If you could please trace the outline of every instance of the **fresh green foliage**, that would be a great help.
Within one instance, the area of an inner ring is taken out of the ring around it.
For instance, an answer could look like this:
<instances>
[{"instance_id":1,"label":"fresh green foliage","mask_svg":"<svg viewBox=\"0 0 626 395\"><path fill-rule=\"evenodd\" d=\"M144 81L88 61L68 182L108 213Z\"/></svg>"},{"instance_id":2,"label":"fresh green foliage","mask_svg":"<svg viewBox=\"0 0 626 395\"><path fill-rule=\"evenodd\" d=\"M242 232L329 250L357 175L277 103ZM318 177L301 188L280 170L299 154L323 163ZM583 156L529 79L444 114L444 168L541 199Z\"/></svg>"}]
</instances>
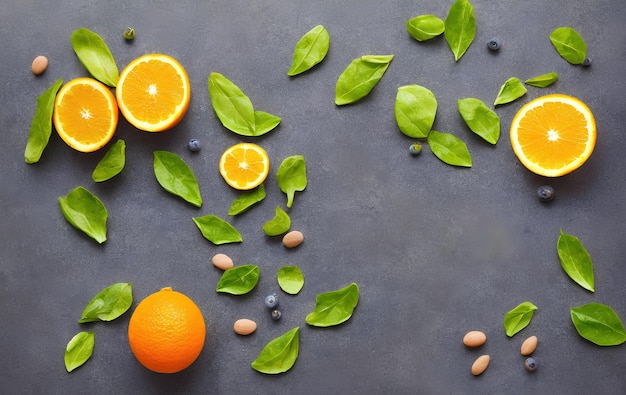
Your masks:
<instances>
[{"instance_id":1,"label":"fresh green foliage","mask_svg":"<svg viewBox=\"0 0 626 395\"><path fill-rule=\"evenodd\" d=\"M594 293L594 276L592 260L586 249L577 237L565 233L561 229L557 244L557 249L562 268L569 277L582 287Z\"/></svg>"},{"instance_id":2,"label":"fresh green foliage","mask_svg":"<svg viewBox=\"0 0 626 395\"><path fill-rule=\"evenodd\" d=\"M295 76L308 70L323 60L327 54L330 43L330 37L328 32L323 25L317 25L303 36L296 45L293 58L292 64L287 74L290 76Z\"/></svg>"},{"instance_id":3,"label":"fresh green foliage","mask_svg":"<svg viewBox=\"0 0 626 395\"><path fill-rule=\"evenodd\" d=\"M274 129L280 123L281 118L265 112L259 111L255 111L252 102L243 92L240 88L221 74L213 72L209 75L208 84L208 89L212 105L215 112L224 127L239 135L248 136L260 136Z\"/></svg>"},{"instance_id":4,"label":"fresh green foliage","mask_svg":"<svg viewBox=\"0 0 626 395\"><path fill-rule=\"evenodd\" d=\"M118 69L112 54L105 42L97 33L83 27L72 32L71 39L71 45L82 64L93 77L103 83L111 87L115 87L118 80Z\"/></svg>"},{"instance_id":5,"label":"fresh green foliage","mask_svg":"<svg viewBox=\"0 0 626 395\"><path fill-rule=\"evenodd\" d=\"M327 327L337 325L346 321L351 317L359 299L359 289L356 283L352 283L346 287L338 290L320 294L317 294L315 310L306 316L306 323L313 326L322 327Z\"/></svg>"},{"instance_id":6,"label":"fresh green foliage","mask_svg":"<svg viewBox=\"0 0 626 395\"><path fill-rule=\"evenodd\" d=\"M476 32L476 22L473 5L467 0L455 0L445 20L445 27L444 36L455 58L457 62L465 53L475 38Z\"/></svg>"},{"instance_id":7,"label":"fresh green foliage","mask_svg":"<svg viewBox=\"0 0 626 395\"><path fill-rule=\"evenodd\" d=\"M108 211L100 199L82 186L78 186L67 194L65 197L59 197L59 202L61 210L65 218L69 223L89 236L101 244L107 240L107 231L106 224L108 215Z\"/></svg>"},{"instance_id":8,"label":"fresh green foliage","mask_svg":"<svg viewBox=\"0 0 626 395\"><path fill-rule=\"evenodd\" d=\"M423 139L427 137L431 129L435 119L437 108L437 101L433 93L426 88L418 85L407 85L398 88L395 103L394 112L397 123L402 133L413 138Z\"/></svg>"},{"instance_id":9,"label":"fresh green foliage","mask_svg":"<svg viewBox=\"0 0 626 395\"><path fill-rule=\"evenodd\" d=\"M132 293L132 285L129 283L117 283L105 288L96 295L87 305L83 311L79 323L84 323L96 321L111 321L117 318L127 311L131 306L133 300Z\"/></svg>"},{"instance_id":10,"label":"fresh green foliage","mask_svg":"<svg viewBox=\"0 0 626 395\"><path fill-rule=\"evenodd\" d=\"M529 302L523 302L513 309L507 312L504 318L504 325L505 331L507 336L511 337L526 327L530 322L537 308L535 305Z\"/></svg>"},{"instance_id":11,"label":"fresh green foliage","mask_svg":"<svg viewBox=\"0 0 626 395\"><path fill-rule=\"evenodd\" d=\"M271 236L277 236L286 233L290 229L291 225L291 220L288 214L278 205L275 210L275 214L274 218L264 224L263 229L266 235Z\"/></svg>"},{"instance_id":12,"label":"fresh green foliage","mask_svg":"<svg viewBox=\"0 0 626 395\"><path fill-rule=\"evenodd\" d=\"M286 293L294 295L299 293L302 288L304 284L304 278L303 274L300 269L296 266L282 266L278 271L277 276L277 280L280 287Z\"/></svg>"},{"instance_id":13,"label":"fresh green foliage","mask_svg":"<svg viewBox=\"0 0 626 395\"><path fill-rule=\"evenodd\" d=\"M585 305L571 308L570 311L572 321L576 329L580 336L600 346L615 346L626 342L626 331L619 317L613 309L607 305L596 303L590 303Z\"/></svg>"},{"instance_id":14,"label":"fresh green foliage","mask_svg":"<svg viewBox=\"0 0 626 395\"><path fill-rule=\"evenodd\" d=\"M553 72L537 76L526 80L524 84L530 85L535 87L544 88L549 86L553 84L557 81L559 76L557 72L553 71Z\"/></svg>"},{"instance_id":15,"label":"fresh green foliage","mask_svg":"<svg viewBox=\"0 0 626 395\"><path fill-rule=\"evenodd\" d=\"M586 44L583 39L577 31L569 27L559 27L550 34L550 40L560 56L570 63L573 64L582 64L586 58Z\"/></svg>"},{"instance_id":16,"label":"fresh green foliage","mask_svg":"<svg viewBox=\"0 0 626 395\"><path fill-rule=\"evenodd\" d=\"M230 224L222 219L214 215L205 215L207 216L193 218L194 222L201 232L203 236L214 244L217 245L229 243L242 242L243 239L239 231Z\"/></svg>"},{"instance_id":17,"label":"fresh green foliage","mask_svg":"<svg viewBox=\"0 0 626 395\"><path fill-rule=\"evenodd\" d=\"M465 143L460 139L451 134L438 132L433 130L429 134L427 140L433 154L446 164L463 167L472 167L472 159Z\"/></svg>"},{"instance_id":18,"label":"fresh green foliage","mask_svg":"<svg viewBox=\"0 0 626 395\"><path fill-rule=\"evenodd\" d=\"M299 345L299 327L296 327L269 342L263 349L257 358L251 364L252 368L257 371L266 374L278 374L288 371L295 363L298 357Z\"/></svg>"},{"instance_id":19,"label":"fresh green foliage","mask_svg":"<svg viewBox=\"0 0 626 395\"><path fill-rule=\"evenodd\" d=\"M95 338L93 332L80 332L74 336L67 345L64 354L64 361L67 372L70 372L81 366L92 356Z\"/></svg>"},{"instance_id":20,"label":"fresh green foliage","mask_svg":"<svg viewBox=\"0 0 626 395\"><path fill-rule=\"evenodd\" d=\"M102 182L110 179L120 173L123 169L125 165L125 151L126 147L125 140L119 139L111 146L105 155L97 165L92 174L92 179L96 182Z\"/></svg>"},{"instance_id":21,"label":"fresh green foliage","mask_svg":"<svg viewBox=\"0 0 626 395\"><path fill-rule=\"evenodd\" d=\"M194 174L190 167L177 155L171 152L165 151L154 151L154 173L159 184L167 191L174 195L178 196L188 202L197 207L202 207L202 198L200 192L198 183Z\"/></svg>"},{"instance_id":22,"label":"fresh green foliage","mask_svg":"<svg viewBox=\"0 0 626 395\"><path fill-rule=\"evenodd\" d=\"M509 103L521 97L526 94L527 90L521 80L515 77L511 77L501 87L499 92L494 102L494 106Z\"/></svg>"},{"instance_id":23,"label":"fresh green foliage","mask_svg":"<svg viewBox=\"0 0 626 395\"><path fill-rule=\"evenodd\" d=\"M35 113L30 126L29 136L24 155L26 163L31 164L39 161L44 150L48 144L52 129L52 117L56 95L63 82L63 79L57 79L53 85L37 97L37 105Z\"/></svg>"},{"instance_id":24,"label":"fresh green foliage","mask_svg":"<svg viewBox=\"0 0 626 395\"><path fill-rule=\"evenodd\" d=\"M277 182L280 188L287 196L287 207L291 208L294 200L295 192L298 191L302 191L307 187L306 161L302 155L295 155L285 158L282 162L276 174Z\"/></svg>"},{"instance_id":25,"label":"fresh green foliage","mask_svg":"<svg viewBox=\"0 0 626 395\"><path fill-rule=\"evenodd\" d=\"M374 87L383 76L394 56L395 55L367 55L353 60L337 79L336 88L335 104L339 106L349 104L357 101L368 95Z\"/></svg>"},{"instance_id":26,"label":"fresh green foliage","mask_svg":"<svg viewBox=\"0 0 626 395\"><path fill-rule=\"evenodd\" d=\"M424 41L429 40L442 34L445 29L444 21L437 16L428 14L429 15L421 15L411 19L406 22L406 27L409 34L418 41Z\"/></svg>"},{"instance_id":27,"label":"fresh green foliage","mask_svg":"<svg viewBox=\"0 0 626 395\"><path fill-rule=\"evenodd\" d=\"M253 290L259 281L260 273L259 266L248 264L227 269L222 275L216 287L216 292L228 293L235 295L241 295L246 294Z\"/></svg>"},{"instance_id":28,"label":"fresh green foliage","mask_svg":"<svg viewBox=\"0 0 626 395\"><path fill-rule=\"evenodd\" d=\"M500 135L500 117L484 103L480 100L475 98L466 98L458 100L458 109L460 114L469 128L476 134L489 143L495 145L499 139Z\"/></svg>"},{"instance_id":29,"label":"fresh green foliage","mask_svg":"<svg viewBox=\"0 0 626 395\"><path fill-rule=\"evenodd\" d=\"M257 187L251 190L241 193L232 203L229 210L228 215L235 216L244 212L248 210L252 206L257 203L263 200L266 196L266 195L263 183Z\"/></svg>"}]
</instances>

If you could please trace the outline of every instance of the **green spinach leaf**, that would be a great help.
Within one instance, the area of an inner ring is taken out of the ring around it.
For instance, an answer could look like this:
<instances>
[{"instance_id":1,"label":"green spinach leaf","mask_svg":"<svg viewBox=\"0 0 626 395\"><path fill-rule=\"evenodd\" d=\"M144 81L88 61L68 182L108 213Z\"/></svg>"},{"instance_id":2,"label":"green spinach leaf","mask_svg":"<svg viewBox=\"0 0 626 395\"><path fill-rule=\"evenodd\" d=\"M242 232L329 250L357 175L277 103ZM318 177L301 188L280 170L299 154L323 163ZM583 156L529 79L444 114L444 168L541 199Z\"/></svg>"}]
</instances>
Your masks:
<instances>
[{"instance_id":1,"label":"green spinach leaf","mask_svg":"<svg viewBox=\"0 0 626 395\"><path fill-rule=\"evenodd\" d=\"M507 336L511 337L526 327L530 322L537 308L535 305L529 302L523 302L513 309L507 312L504 318L504 325L505 331Z\"/></svg>"},{"instance_id":2,"label":"green spinach leaf","mask_svg":"<svg viewBox=\"0 0 626 395\"><path fill-rule=\"evenodd\" d=\"M300 269L296 266L282 266L278 271L277 276L277 280L279 285L282 290L288 294L294 295L299 293L302 288L304 284L304 278L303 274Z\"/></svg>"},{"instance_id":3,"label":"green spinach leaf","mask_svg":"<svg viewBox=\"0 0 626 395\"><path fill-rule=\"evenodd\" d=\"M126 147L125 140L119 139L111 146L105 155L97 165L92 174L92 179L96 182L102 182L110 179L120 173L123 169L125 165L125 151Z\"/></svg>"},{"instance_id":4,"label":"green spinach leaf","mask_svg":"<svg viewBox=\"0 0 626 395\"><path fill-rule=\"evenodd\" d=\"M330 43L330 37L328 32L323 25L317 25L303 36L296 45L293 58L292 64L287 74L290 76L295 76L308 70L323 60L327 54Z\"/></svg>"},{"instance_id":5,"label":"green spinach leaf","mask_svg":"<svg viewBox=\"0 0 626 395\"><path fill-rule=\"evenodd\" d=\"M523 83L517 77L512 77L505 82L501 87L499 92L494 102L494 106L509 103L521 97L526 94L527 90Z\"/></svg>"},{"instance_id":6,"label":"green spinach leaf","mask_svg":"<svg viewBox=\"0 0 626 395\"><path fill-rule=\"evenodd\" d=\"M53 85L37 97L37 105L35 113L31 123L28 139L24 155L26 163L31 164L39 161L44 150L48 144L52 129L52 118L56 96L57 93L63 83L63 79L58 79Z\"/></svg>"},{"instance_id":7,"label":"green spinach leaf","mask_svg":"<svg viewBox=\"0 0 626 395\"><path fill-rule=\"evenodd\" d=\"M266 374L277 374L285 372L292 368L296 361L298 356L299 346L299 327L296 327L269 342L263 349L257 358L251 363L251 367L258 372Z\"/></svg>"},{"instance_id":8,"label":"green spinach leaf","mask_svg":"<svg viewBox=\"0 0 626 395\"><path fill-rule=\"evenodd\" d=\"M359 289L356 283L352 283L346 287L338 290L320 294L317 294L315 310L306 316L306 323L313 326L322 327L327 327L337 325L346 321L351 317L359 299Z\"/></svg>"},{"instance_id":9,"label":"green spinach leaf","mask_svg":"<svg viewBox=\"0 0 626 395\"><path fill-rule=\"evenodd\" d=\"M260 111L255 111L255 136L259 136L267 133L277 127L281 123L281 118L266 112Z\"/></svg>"},{"instance_id":10,"label":"green spinach leaf","mask_svg":"<svg viewBox=\"0 0 626 395\"><path fill-rule=\"evenodd\" d=\"M500 119L498 115L488 107L485 103L478 99L474 98L467 98L458 100L458 109L460 114L472 132L478 135L490 144L496 144L500 136Z\"/></svg>"},{"instance_id":11,"label":"green spinach leaf","mask_svg":"<svg viewBox=\"0 0 626 395\"><path fill-rule=\"evenodd\" d=\"M450 165L464 167L472 167L472 159L465 143L460 139L451 134L438 132L433 130L430 133L427 140L433 154L443 162Z\"/></svg>"},{"instance_id":12,"label":"green spinach leaf","mask_svg":"<svg viewBox=\"0 0 626 395\"><path fill-rule=\"evenodd\" d=\"M286 233L290 229L291 225L291 220L288 214L279 206L277 206L275 212L274 218L264 224L263 229L266 235L271 236L277 236Z\"/></svg>"},{"instance_id":13,"label":"green spinach leaf","mask_svg":"<svg viewBox=\"0 0 626 395\"><path fill-rule=\"evenodd\" d=\"M87 305L83 311L79 323L84 323L96 321L111 321L117 318L126 312L131 306L133 300L132 293L132 285L129 283L117 283L105 288L96 295Z\"/></svg>"},{"instance_id":14,"label":"green spinach leaf","mask_svg":"<svg viewBox=\"0 0 626 395\"><path fill-rule=\"evenodd\" d=\"M532 86L536 87L543 88L547 87L553 84L557 81L559 76L557 72L553 71L553 72L537 76L526 80L525 83Z\"/></svg>"},{"instance_id":15,"label":"green spinach leaf","mask_svg":"<svg viewBox=\"0 0 626 395\"><path fill-rule=\"evenodd\" d=\"M241 295L246 294L253 290L259 280L260 274L260 270L258 266L248 264L227 269L222 275L216 287L216 292L226 293L234 295Z\"/></svg>"},{"instance_id":16,"label":"green spinach leaf","mask_svg":"<svg viewBox=\"0 0 626 395\"><path fill-rule=\"evenodd\" d=\"M266 196L266 195L263 183L257 187L251 190L241 193L232 203L229 210L228 215L234 216L242 213L248 210L252 206L257 203L263 200Z\"/></svg>"},{"instance_id":17,"label":"green spinach leaf","mask_svg":"<svg viewBox=\"0 0 626 395\"><path fill-rule=\"evenodd\" d=\"M431 129L435 119L437 108L437 101L433 93L426 88L418 85L399 86L396 97L394 111L396 121L402 133L413 138L423 139L427 137Z\"/></svg>"},{"instance_id":18,"label":"green spinach leaf","mask_svg":"<svg viewBox=\"0 0 626 395\"><path fill-rule=\"evenodd\" d=\"M582 64L586 58L586 44L578 32L569 27L559 27L550 34L550 40L560 56L570 63L573 64Z\"/></svg>"},{"instance_id":19,"label":"green spinach leaf","mask_svg":"<svg viewBox=\"0 0 626 395\"><path fill-rule=\"evenodd\" d=\"M94 345L94 332L80 332L74 336L67 345L64 354L64 361L67 372L70 372L81 366L92 356Z\"/></svg>"},{"instance_id":20,"label":"green spinach leaf","mask_svg":"<svg viewBox=\"0 0 626 395\"><path fill-rule=\"evenodd\" d=\"M73 49L81 62L87 70L94 78L111 87L115 87L118 79L118 69L112 54L105 42L97 33L85 28L81 28L72 32L71 39L71 44Z\"/></svg>"},{"instance_id":21,"label":"green spinach leaf","mask_svg":"<svg viewBox=\"0 0 626 395\"><path fill-rule=\"evenodd\" d=\"M577 331L581 337L600 346L615 346L626 342L626 331L619 317L612 308L606 305L597 303L590 303L585 305L571 308L570 311L572 321Z\"/></svg>"},{"instance_id":22,"label":"green spinach leaf","mask_svg":"<svg viewBox=\"0 0 626 395\"><path fill-rule=\"evenodd\" d=\"M280 188L287 196L287 207L291 208L294 200L295 192L298 191L302 191L307 187L306 161L302 155L294 155L284 159L276 173L277 182Z\"/></svg>"},{"instance_id":23,"label":"green spinach leaf","mask_svg":"<svg viewBox=\"0 0 626 395\"><path fill-rule=\"evenodd\" d=\"M177 155L171 152L165 151L154 151L154 173L158 182L165 190L174 195L179 197L197 207L202 207L202 199L196 178L190 167Z\"/></svg>"},{"instance_id":24,"label":"green spinach leaf","mask_svg":"<svg viewBox=\"0 0 626 395\"><path fill-rule=\"evenodd\" d=\"M557 250L560 260L562 268L569 277L582 287L594 293L594 276L592 260L586 249L577 237L565 233L561 229L557 244Z\"/></svg>"},{"instance_id":25,"label":"green spinach leaf","mask_svg":"<svg viewBox=\"0 0 626 395\"><path fill-rule=\"evenodd\" d=\"M232 225L220 218L214 215L205 215L207 216L193 218L194 222L205 238L216 245L239 242L243 241L242 237L238 230L233 227Z\"/></svg>"},{"instance_id":26,"label":"green spinach leaf","mask_svg":"<svg viewBox=\"0 0 626 395\"><path fill-rule=\"evenodd\" d=\"M444 36L455 58L457 62L465 53L475 38L476 32L476 22L473 5L467 0L455 0L449 11L445 21L445 27Z\"/></svg>"},{"instance_id":27,"label":"green spinach leaf","mask_svg":"<svg viewBox=\"0 0 626 395\"><path fill-rule=\"evenodd\" d=\"M69 223L89 236L101 244L107 240L107 230L106 225L108 213L106 208L100 199L82 186L78 186L67 194L65 197L59 197L59 202L61 210L65 218Z\"/></svg>"},{"instance_id":28,"label":"green spinach leaf","mask_svg":"<svg viewBox=\"0 0 626 395\"><path fill-rule=\"evenodd\" d=\"M424 41L429 40L442 34L445 29L445 23L438 16L427 14L429 15L421 15L411 19L406 22L406 27L409 34L418 41Z\"/></svg>"},{"instance_id":29,"label":"green spinach leaf","mask_svg":"<svg viewBox=\"0 0 626 395\"><path fill-rule=\"evenodd\" d=\"M394 56L395 55L367 55L353 60L337 79L336 87L335 104L339 106L349 104L357 101L368 95L370 92L383 76Z\"/></svg>"}]
</instances>

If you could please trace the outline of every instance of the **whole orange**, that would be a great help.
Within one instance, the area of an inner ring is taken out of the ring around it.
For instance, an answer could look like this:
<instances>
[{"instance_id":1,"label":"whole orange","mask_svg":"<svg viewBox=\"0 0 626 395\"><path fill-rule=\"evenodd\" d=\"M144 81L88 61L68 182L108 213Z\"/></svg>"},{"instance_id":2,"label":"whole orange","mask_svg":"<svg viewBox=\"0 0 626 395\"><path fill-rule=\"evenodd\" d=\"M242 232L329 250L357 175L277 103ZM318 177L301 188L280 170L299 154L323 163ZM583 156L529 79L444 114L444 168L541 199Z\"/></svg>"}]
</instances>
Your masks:
<instances>
[{"instance_id":1,"label":"whole orange","mask_svg":"<svg viewBox=\"0 0 626 395\"><path fill-rule=\"evenodd\" d=\"M203 348L205 339L206 331L204 319L199 308L190 298L183 294L175 291L170 286L150 295L140 302L131 316L128 329L128 337L131 350L139 362L148 369L160 373L176 373L188 367L196 360Z\"/></svg>"}]
</instances>

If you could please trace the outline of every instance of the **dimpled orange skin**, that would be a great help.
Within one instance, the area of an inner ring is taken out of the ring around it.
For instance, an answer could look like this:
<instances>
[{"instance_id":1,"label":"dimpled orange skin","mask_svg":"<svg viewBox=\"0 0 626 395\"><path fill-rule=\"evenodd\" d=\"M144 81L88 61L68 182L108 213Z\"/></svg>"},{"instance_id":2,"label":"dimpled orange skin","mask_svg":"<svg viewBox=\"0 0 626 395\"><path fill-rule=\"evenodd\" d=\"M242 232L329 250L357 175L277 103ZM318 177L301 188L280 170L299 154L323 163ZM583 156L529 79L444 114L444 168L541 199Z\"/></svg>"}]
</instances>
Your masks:
<instances>
[{"instance_id":1,"label":"dimpled orange skin","mask_svg":"<svg viewBox=\"0 0 626 395\"><path fill-rule=\"evenodd\" d=\"M137 306L130 319L128 330L128 337L131 350L139 362L148 369L158 373L177 373L191 365L198 357L204 346L206 331L204 319L200 310L192 300L183 294L166 287L159 291L148 296Z\"/></svg>"}]
</instances>

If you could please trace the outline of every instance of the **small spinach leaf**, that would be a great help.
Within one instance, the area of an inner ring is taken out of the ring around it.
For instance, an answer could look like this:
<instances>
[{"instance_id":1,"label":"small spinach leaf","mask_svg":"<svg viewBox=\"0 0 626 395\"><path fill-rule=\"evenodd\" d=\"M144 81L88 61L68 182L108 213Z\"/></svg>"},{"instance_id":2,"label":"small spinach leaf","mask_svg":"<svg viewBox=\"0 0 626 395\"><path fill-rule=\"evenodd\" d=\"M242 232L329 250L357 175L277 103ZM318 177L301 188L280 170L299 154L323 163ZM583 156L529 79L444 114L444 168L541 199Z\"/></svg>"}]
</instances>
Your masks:
<instances>
[{"instance_id":1,"label":"small spinach leaf","mask_svg":"<svg viewBox=\"0 0 626 395\"><path fill-rule=\"evenodd\" d=\"M238 230L233 227L232 225L220 218L214 215L205 215L207 216L193 218L193 221L206 239L217 245L229 243L242 242L243 240L241 235Z\"/></svg>"},{"instance_id":2,"label":"small spinach leaf","mask_svg":"<svg viewBox=\"0 0 626 395\"><path fill-rule=\"evenodd\" d=\"M368 95L370 92L383 76L394 56L395 55L365 55L352 61L337 79L336 87L335 104L339 106L349 104L357 101Z\"/></svg>"},{"instance_id":3,"label":"small spinach leaf","mask_svg":"<svg viewBox=\"0 0 626 395\"><path fill-rule=\"evenodd\" d=\"M435 15L427 14L429 15L421 15L411 19L406 22L406 27L409 34L418 41L424 41L429 40L442 34L445 29L445 22Z\"/></svg>"},{"instance_id":4,"label":"small spinach leaf","mask_svg":"<svg viewBox=\"0 0 626 395\"><path fill-rule=\"evenodd\" d=\"M578 32L569 27L559 27L550 34L550 40L560 56L570 63L573 64L582 64L586 58L586 44Z\"/></svg>"},{"instance_id":5,"label":"small spinach leaf","mask_svg":"<svg viewBox=\"0 0 626 395\"><path fill-rule=\"evenodd\" d=\"M294 76L304 72L310 69L324 59L328 51L330 43L330 37L328 32L323 25L317 25L303 36L296 45L293 58L292 64L287 74L290 76Z\"/></svg>"},{"instance_id":6,"label":"small spinach leaf","mask_svg":"<svg viewBox=\"0 0 626 395\"><path fill-rule=\"evenodd\" d=\"M313 326L322 327L327 327L340 324L348 320L351 316L358 302L359 296L359 289L356 283L352 283L346 287L338 290L320 294L316 296L316 305L315 310L306 316L306 323Z\"/></svg>"},{"instance_id":7,"label":"small spinach leaf","mask_svg":"<svg viewBox=\"0 0 626 395\"><path fill-rule=\"evenodd\" d=\"M110 179L120 173L123 169L125 165L125 151L126 147L124 139L118 139L109 149L105 155L97 165L92 174L92 179L96 182L102 182Z\"/></svg>"},{"instance_id":8,"label":"small spinach leaf","mask_svg":"<svg viewBox=\"0 0 626 395\"><path fill-rule=\"evenodd\" d=\"M64 361L67 372L70 372L81 366L92 356L94 345L94 332L80 332L74 336L67 345L64 354Z\"/></svg>"},{"instance_id":9,"label":"small spinach leaf","mask_svg":"<svg viewBox=\"0 0 626 395\"><path fill-rule=\"evenodd\" d=\"M537 76L526 80L525 83L532 86L536 87L543 88L547 87L553 84L557 81L559 76L557 72L553 71L553 72Z\"/></svg>"},{"instance_id":10,"label":"small spinach leaf","mask_svg":"<svg viewBox=\"0 0 626 395\"><path fill-rule=\"evenodd\" d=\"M494 106L509 103L521 97L526 94L527 90L523 83L517 77L512 77L505 82L501 87L499 92L494 102Z\"/></svg>"},{"instance_id":11,"label":"small spinach leaf","mask_svg":"<svg viewBox=\"0 0 626 395\"><path fill-rule=\"evenodd\" d=\"M460 139L451 134L438 132L433 130L429 134L427 140L433 154L446 164L463 167L472 167L472 159L465 143Z\"/></svg>"},{"instance_id":12,"label":"small spinach leaf","mask_svg":"<svg viewBox=\"0 0 626 395\"><path fill-rule=\"evenodd\" d=\"M69 223L89 236L101 244L106 241L107 237L106 220L107 222L108 213L106 208L100 199L82 186L78 186L67 194L65 197L59 197L59 202L61 210L65 218Z\"/></svg>"},{"instance_id":13,"label":"small spinach leaf","mask_svg":"<svg viewBox=\"0 0 626 395\"><path fill-rule=\"evenodd\" d=\"M619 317L612 308L606 305L597 303L590 303L585 305L571 308L570 311L572 321L579 335L589 341L601 346L615 346L626 342L626 331Z\"/></svg>"},{"instance_id":14,"label":"small spinach leaf","mask_svg":"<svg viewBox=\"0 0 626 395\"><path fill-rule=\"evenodd\" d=\"M449 11L445 21L445 27L444 36L455 58L457 62L465 53L475 38L476 32L476 22L473 5L467 0L455 0Z\"/></svg>"},{"instance_id":15,"label":"small spinach leaf","mask_svg":"<svg viewBox=\"0 0 626 395\"><path fill-rule=\"evenodd\" d=\"M257 358L251 363L251 367L258 372L266 374L278 374L288 371L295 363L298 357L299 345L299 327L296 327L269 342L263 349Z\"/></svg>"},{"instance_id":16,"label":"small spinach leaf","mask_svg":"<svg viewBox=\"0 0 626 395\"><path fill-rule=\"evenodd\" d=\"M24 155L26 163L31 164L39 161L44 150L48 144L52 129L52 118L56 96L57 93L63 83L63 79L57 79L53 85L37 97L37 105L35 113L31 123L28 139Z\"/></svg>"},{"instance_id":17,"label":"small spinach leaf","mask_svg":"<svg viewBox=\"0 0 626 395\"><path fill-rule=\"evenodd\" d=\"M154 151L154 173L158 182L165 190L174 195L179 197L197 207L202 207L202 199L196 178L190 167L177 155L171 152L165 151Z\"/></svg>"},{"instance_id":18,"label":"small spinach leaf","mask_svg":"<svg viewBox=\"0 0 626 395\"><path fill-rule=\"evenodd\" d=\"M277 205L274 218L264 224L263 229L266 235L271 236L277 236L286 233L290 229L291 225L291 220L288 214Z\"/></svg>"},{"instance_id":19,"label":"small spinach leaf","mask_svg":"<svg viewBox=\"0 0 626 395\"><path fill-rule=\"evenodd\" d=\"M561 262L561 266L569 277L582 287L594 293L594 277L592 260L585 248L578 238L572 235L564 233L561 229L557 244L557 251Z\"/></svg>"},{"instance_id":20,"label":"small spinach leaf","mask_svg":"<svg viewBox=\"0 0 626 395\"><path fill-rule=\"evenodd\" d=\"M266 195L263 183L257 187L249 191L246 191L240 194L232 203L229 210L228 215L234 216L242 213L248 210L252 206L257 203L263 200L266 196Z\"/></svg>"},{"instance_id":21,"label":"small spinach leaf","mask_svg":"<svg viewBox=\"0 0 626 395\"><path fill-rule=\"evenodd\" d=\"M278 271L277 276L277 280L280 287L286 293L294 295L299 293L302 288L304 284L304 278L303 274L300 269L296 266L282 266Z\"/></svg>"},{"instance_id":22,"label":"small spinach leaf","mask_svg":"<svg viewBox=\"0 0 626 395\"><path fill-rule=\"evenodd\" d=\"M473 132L481 137L490 144L496 144L500 136L500 119L498 115L488 107L485 103L478 99L474 98L466 98L458 100L458 109L460 114L472 132Z\"/></svg>"},{"instance_id":23,"label":"small spinach leaf","mask_svg":"<svg viewBox=\"0 0 626 395\"><path fill-rule=\"evenodd\" d=\"M437 101L433 93L428 89L418 85L406 85L398 88L395 103L394 112L397 123L402 133L413 138L423 139L427 137L431 129L435 119L437 108Z\"/></svg>"},{"instance_id":24,"label":"small spinach leaf","mask_svg":"<svg viewBox=\"0 0 626 395\"><path fill-rule=\"evenodd\" d=\"M133 300L132 295L132 285L128 283L117 283L105 288L96 295L87 305L83 311L79 323L84 323L96 321L111 321L117 318L126 312L131 306Z\"/></svg>"},{"instance_id":25,"label":"small spinach leaf","mask_svg":"<svg viewBox=\"0 0 626 395\"><path fill-rule=\"evenodd\" d=\"M272 114L266 112L260 111L255 111L255 136L259 136L267 133L277 127L281 123L281 118Z\"/></svg>"},{"instance_id":26,"label":"small spinach leaf","mask_svg":"<svg viewBox=\"0 0 626 395\"><path fill-rule=\"evenodd\" d=\"M511 337L526 327L530 322L537 308L535 305L529 302L523 302L513 309L506 313L504 320L504 325L505 331L507 336Z\"/></svg>"},{"instance_id":27,"label":"small spinach leaf","mask_svg":"<svg viewBox=\"0 0 626 395\"><path fill-rule=\"evenodd\" d=\"M307 187L306 165L306 161L302 155L294 155L284 159L276 173L277 182L280 188L287 196L287 207L291 209L294 199L295 191L302 191Z\"/></svg>"},{"instance_id":28,"label":"small spinach leaf","mask_svg":"<svg viewBox=\"0 0 626 395\"><path fill-rule=\"evenodd\" d=\"M118 79L118 69L112 54L105 42L97 33L85 28L81 28L72 32L71 39L71 45L82 64L93 77L103 83L111 87L115 87Z\"/></svg>"},{"instance_id":29,"label":"small spinach leaf","mask_svg":"<svg viewBox=\"0 0 626 395\"><path fill-rule=\"evenodd\" d=\"M234 295L242 295L250 292L258 283L260 275L260 270L258 266L248 264L227 269L222 275L216 287L216 292L227 293Z\"/></svg>"}]
</instances>

